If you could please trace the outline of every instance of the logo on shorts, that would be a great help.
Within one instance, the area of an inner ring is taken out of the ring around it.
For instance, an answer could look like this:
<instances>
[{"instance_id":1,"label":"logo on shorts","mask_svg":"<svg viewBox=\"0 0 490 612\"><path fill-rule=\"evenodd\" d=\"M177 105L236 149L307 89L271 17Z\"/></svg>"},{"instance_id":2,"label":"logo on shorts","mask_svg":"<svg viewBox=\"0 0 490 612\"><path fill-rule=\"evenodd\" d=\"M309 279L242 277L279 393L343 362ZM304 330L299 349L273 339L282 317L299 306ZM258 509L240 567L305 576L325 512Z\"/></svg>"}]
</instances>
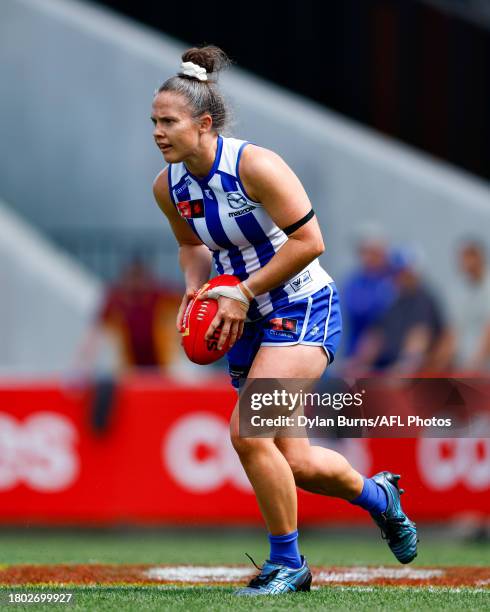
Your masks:
<instances>
[{"instance_id":1,"label":"logo on shorts","mask_svg":"<svg viewBox=\"0 0 490 612\"><path fill-rule=\"evenodd\" d=\"M293 290L293 291L297 292L298 291L304 286L312 281L311 275L309 271L307 271L302 274L289 283Z\"/></svg>"},{"instance_id":2,"label":"logo on shorts","mask_svg":"<svg viewBox=\"0 0 490 612\"><path fill-rule=\"evenodd\" d=\"M177 206L179 213L182 217L186 219L193 218L204 218L204 204L202 199L193 200L177 202Z\"/></svg>"},{"instance_id":3,"label":"logo on shorts","mask_svg":"<svg viewBox=\"0 0 490 612\"><path fill-rule=\"evenodd\" d=\"M296 335L297 331L297 320L288 318L273 318L268 321L268 327L273 331L281 331L290 332Z\"/></svg>"}]
</instances>

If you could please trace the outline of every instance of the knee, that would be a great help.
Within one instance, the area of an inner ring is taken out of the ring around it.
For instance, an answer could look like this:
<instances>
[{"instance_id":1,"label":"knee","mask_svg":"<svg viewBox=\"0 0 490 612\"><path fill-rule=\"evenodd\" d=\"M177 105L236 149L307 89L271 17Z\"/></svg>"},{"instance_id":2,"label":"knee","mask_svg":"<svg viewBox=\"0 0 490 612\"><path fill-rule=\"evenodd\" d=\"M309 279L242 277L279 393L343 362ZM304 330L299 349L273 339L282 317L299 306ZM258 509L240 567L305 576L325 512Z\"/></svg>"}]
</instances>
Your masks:
<instances>
[{"instance_id":1,"label":"knee","mask_svg":"<svg viewBox=\"0 0 490 612\"><path fill-rule=\"evenodd\" d=\"M262 439L251 438L245 437L241 437L239 434L238 428L231 427L230 432L230 437L232 445L235 450L242 459L249 455L253 453L257 453L263 447L266 440Z\"/></svg>"},{"instance_id":2,"label":"knee","mask_svg":"<svg viewBox=\"0 0 490 612\"><path fill-rule=\"evenodd\" d=\"M295 481L298 485L305 481L309 478L311 471L311 467L309 463L309 459L303 455L299 455L296 453L283 453L290 467L294 477Z\"/></svg>"},{"instance_id":3,"label":"knee","mask_svg":"<svg viewBox=\"0 0 490 612\"><path fill-rule=\"evenodd\" d=\"M237 434L231 432L230 437L232 445L236 452L241 456L245 454L250 451L250 438L242 438Z\"/></svg>"}]
</instances>

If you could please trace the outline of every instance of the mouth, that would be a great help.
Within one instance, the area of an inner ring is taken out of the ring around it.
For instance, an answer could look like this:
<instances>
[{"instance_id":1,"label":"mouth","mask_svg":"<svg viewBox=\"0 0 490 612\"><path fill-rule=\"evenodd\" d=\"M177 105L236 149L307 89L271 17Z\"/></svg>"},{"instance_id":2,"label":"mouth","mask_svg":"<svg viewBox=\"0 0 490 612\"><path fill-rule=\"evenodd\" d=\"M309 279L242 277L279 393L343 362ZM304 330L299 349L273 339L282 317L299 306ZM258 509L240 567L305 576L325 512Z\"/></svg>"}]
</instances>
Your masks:
<instances>
[{"instance_id":1,"label":"mouth","mask_svg":"<svg viewBox=\"0 0 490 612\"><path fill-rule=\"evenodd\" d=\"M162 153L168 152L172 147L172 145L164 144L157 144L158 148L160 149Z\"/></svg>"}]
</instances>

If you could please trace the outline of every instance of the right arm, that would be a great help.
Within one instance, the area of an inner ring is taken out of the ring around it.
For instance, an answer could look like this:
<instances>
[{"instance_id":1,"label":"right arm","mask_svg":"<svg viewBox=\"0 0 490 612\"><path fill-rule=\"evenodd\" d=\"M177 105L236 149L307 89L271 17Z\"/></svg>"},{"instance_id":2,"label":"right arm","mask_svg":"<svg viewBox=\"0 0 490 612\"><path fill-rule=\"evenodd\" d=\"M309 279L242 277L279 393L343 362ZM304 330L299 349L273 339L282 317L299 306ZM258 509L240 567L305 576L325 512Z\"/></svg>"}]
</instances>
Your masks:
<instances>
[{"instance_id":1,"label":"right arm","mask_svg":"<svg viewBox=\"0 0 490 612\"><path fill-rule=\"evenodd\" d=\"M163 169L157 176L153 185L153 193L158 205L167 218L179 245L179 263L184 274L186 290L178 313L176 325L179 332L181 331L181 322L188 303L193 298L195 293L209 278L211 270L211 262L212 256L210 250L197 237L184 219L178 213L171 199L168 186L167 169Z\"/></svg>"}]
</instances>

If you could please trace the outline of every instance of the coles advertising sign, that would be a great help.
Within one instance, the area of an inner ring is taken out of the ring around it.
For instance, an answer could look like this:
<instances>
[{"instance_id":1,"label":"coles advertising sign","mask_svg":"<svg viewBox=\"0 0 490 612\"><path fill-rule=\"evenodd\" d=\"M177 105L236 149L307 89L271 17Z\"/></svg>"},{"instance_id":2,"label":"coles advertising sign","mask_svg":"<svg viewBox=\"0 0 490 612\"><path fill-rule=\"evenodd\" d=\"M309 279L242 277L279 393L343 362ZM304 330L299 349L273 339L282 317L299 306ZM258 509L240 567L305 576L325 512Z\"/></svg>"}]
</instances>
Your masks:
<instances>
[{"instance_id":1,"label":"coles advertising sign","mask_svg":"<svg viewBox=\"0 0 490 612\"><path fill-rule=\"evenodd\" d=\"M235 392L222 381L201 387L189 387L154 378L125 380L117 388L106 428L96 431L91 424L92 401L88 393L64 389L57 385L14 385L0 387L0 523L152 523L255 523L261 521L253 493L229 439L228 420L236 399ZM402 474L402 485L406 490L404 507L415 520L445 520L461 514L490 515L490 439L407 438L403 439L375 439L321 440L322 444L338 450L362 473L371 474L385 468ZM299 513L301 523L362 522L368 520L366 513L344 501L300 492Z\"/></svg>"}]
</instances>

